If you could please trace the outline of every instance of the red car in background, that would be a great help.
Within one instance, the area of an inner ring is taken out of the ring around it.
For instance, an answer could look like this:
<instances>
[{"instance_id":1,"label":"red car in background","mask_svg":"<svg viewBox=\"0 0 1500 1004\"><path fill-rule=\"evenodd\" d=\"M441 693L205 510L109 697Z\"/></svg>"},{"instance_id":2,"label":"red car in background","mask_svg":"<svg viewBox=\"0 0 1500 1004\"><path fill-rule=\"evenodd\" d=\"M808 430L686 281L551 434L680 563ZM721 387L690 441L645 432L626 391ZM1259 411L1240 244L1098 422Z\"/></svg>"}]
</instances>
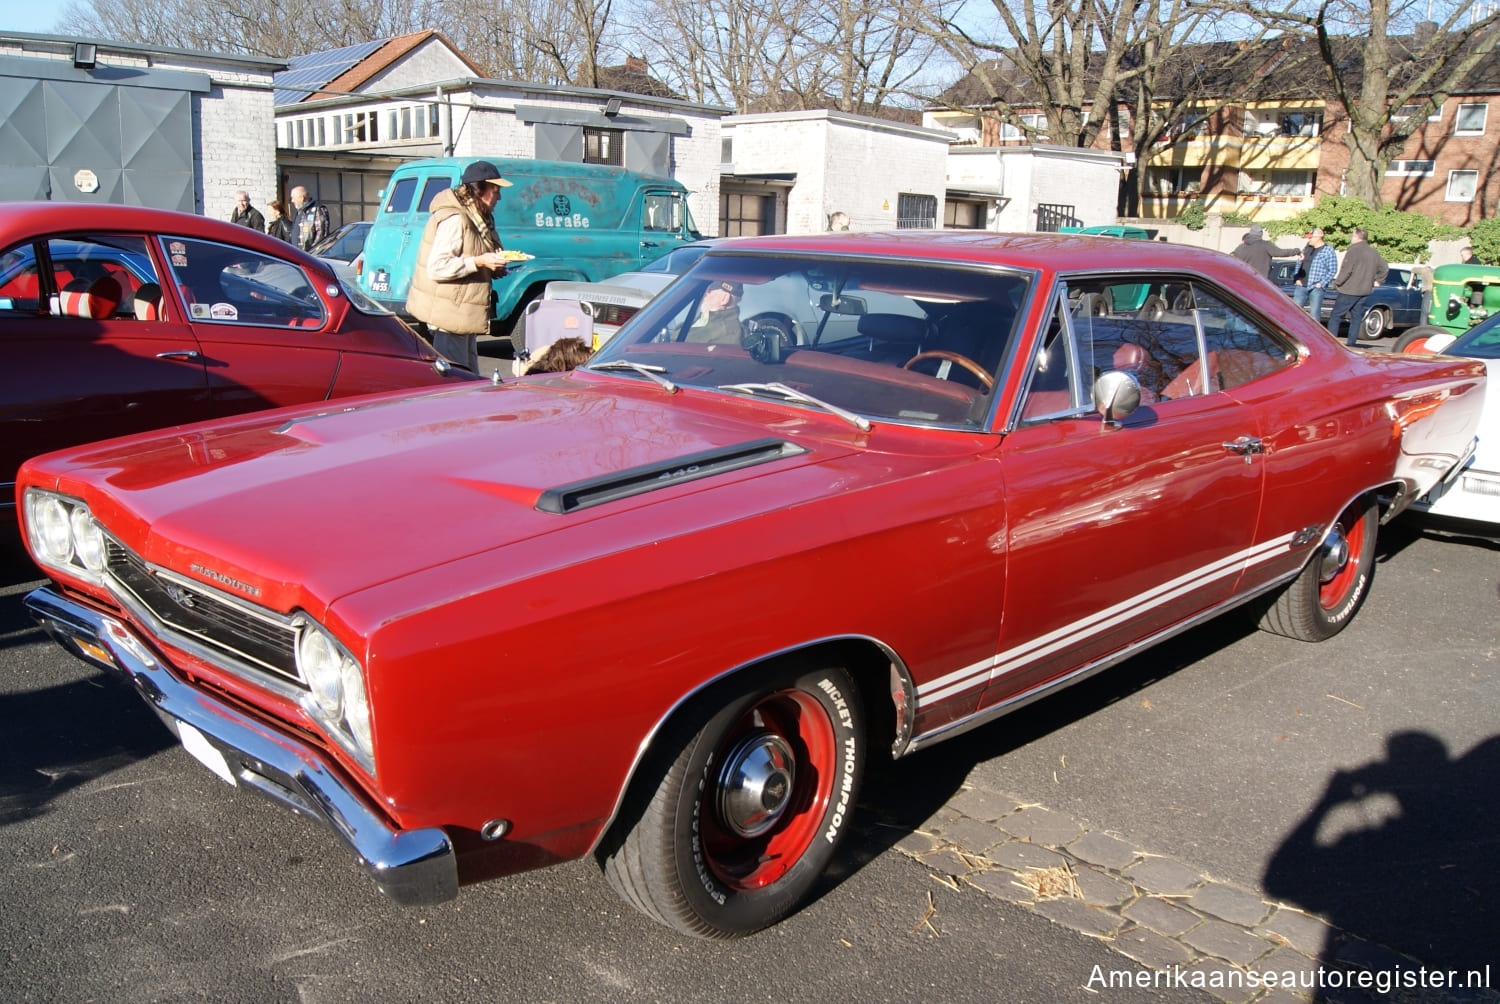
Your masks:
<instances>
[{"instance_id":1,"label":"red car in background","mask_svg":"<svg viewBox=\"0 0 1500 1004\"><path fill-rule=\"evenodd\" d=\"M1482 360L1388 356L1346 349L1262 277L1227 255L1167 244L1100 238L901 232L745 239L716 247L634 316L584 368L499 385L380 396L337 411L300 407L37 457L20 474L28 548L55 583L28 596L30 610L74 654L127 676L193 755L224 779L324 821L392 899L422 904L454 897L460 884L592 854L621 896L648 916L694 936L731 937L759 930L798 906L837 851L870 757L903 756L992 720L1236 606L1271 632L1315 642L1347 626L1371 588L1377 527L1460 466L1471 453L1486 381Z\"/></svg>"},{"instance_id":2,"label":"red car in background","mask_svg":"<svg viewBox=\"0 0 1500 1004\"><path fill-rule=\"evenodd\" d=\"M265 235L219 221L154 209L57 203L0 203L0 507L10 507L16 468L28 456L107 437L272 407L466 379L401 322L335 275L330 265Z\"/></svg>"}]
</instances>

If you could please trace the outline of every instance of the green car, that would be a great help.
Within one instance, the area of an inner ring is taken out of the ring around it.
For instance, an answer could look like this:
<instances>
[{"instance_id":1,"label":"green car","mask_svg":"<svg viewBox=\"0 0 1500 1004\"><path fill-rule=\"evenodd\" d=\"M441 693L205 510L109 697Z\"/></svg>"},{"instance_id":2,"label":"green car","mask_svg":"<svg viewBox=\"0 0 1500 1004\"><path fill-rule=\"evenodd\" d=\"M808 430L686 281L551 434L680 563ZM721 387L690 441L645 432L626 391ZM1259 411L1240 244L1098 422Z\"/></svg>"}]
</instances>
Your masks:
<instances>
[{"instance_id":1,"label":"green car","mask_svg":"<svg viewBox=\"0 0 1500 1004\"><path fill-rule=\"evenodd\" d=\"M1139 227L1124 225L1100 225L1088 227L1079 227L1063 226L1058 229L1058 233L1116 237L1148 240L1152 240L1152 232Z\"/></svg>"}]
</instances>

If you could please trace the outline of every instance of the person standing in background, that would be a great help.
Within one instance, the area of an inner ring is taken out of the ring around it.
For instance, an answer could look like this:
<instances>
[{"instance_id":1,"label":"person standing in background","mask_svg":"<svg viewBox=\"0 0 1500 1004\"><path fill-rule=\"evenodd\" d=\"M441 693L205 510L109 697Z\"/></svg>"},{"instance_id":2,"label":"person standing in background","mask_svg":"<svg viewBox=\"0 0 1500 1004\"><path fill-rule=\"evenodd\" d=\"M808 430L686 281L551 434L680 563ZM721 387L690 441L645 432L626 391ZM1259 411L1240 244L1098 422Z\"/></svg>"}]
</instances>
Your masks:
<instances>
[{"instance_id":1,"label":"person standing in background","mask_svg":"<svg viewBox=\"0 0 1500 1004\"><path fill-rule=\"evenodd\" d=\"M331 221L328 209L320 203L310 198L304 186L295 186L289 193L289 198L296 212L292 224L292 243L307 252L331 232Z\"/></svg>"},{"instance_id":2,"label":"person standing in background","mask_svg":"<svg viewBox=\"0 0 1500 1004\"><path fill-rule=\"evenodd\" d=\"M1351 230L1350 243L1337 274L1331 285L1335 299L1326 327L1335 337L1339 336L1341 323L1347 314L1349 322L1348 346L1356 346L1367 311L1369 298L1375 284L1383 280L1389 267L1377 250L1368 243L1365 228L1356 227Z\"/></svg>"},{"instance_id":3,"label":"person standing in background","mask_svg":"<svg viewBox=\"0 0 1500 1004\"><path fill-rule=\"evenodd\" d=\"M266 232L270 235L288 243L292 243L292 224L285 214L283 205L279 199L272 199L267 202L267 210L270 215L270 219L266 227Z\"/></svg>"},{"instance_id":4,"label":"person standing in background","mask_svg":"<svg viewBox=\"0 0 1500 1004\"><path fill-rule=\"evenodd\" d=\"M230 219L231 223L251 229L257 232L265 232L265 222L262 214L252 206L248 192L240 190L235 192L236 207Z\"/></svg>"}]
</instances>

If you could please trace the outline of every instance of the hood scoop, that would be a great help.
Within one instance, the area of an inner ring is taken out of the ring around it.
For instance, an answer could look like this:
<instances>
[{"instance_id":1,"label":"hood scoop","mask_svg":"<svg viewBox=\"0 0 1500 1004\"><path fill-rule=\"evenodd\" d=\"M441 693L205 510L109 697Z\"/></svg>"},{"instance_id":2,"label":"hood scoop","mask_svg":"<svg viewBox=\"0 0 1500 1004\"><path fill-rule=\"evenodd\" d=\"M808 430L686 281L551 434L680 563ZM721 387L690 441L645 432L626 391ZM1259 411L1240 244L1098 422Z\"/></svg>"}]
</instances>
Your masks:
<instances>
[{"instance_id":1,"label":"hood scoop","mask_svg":"<svg viewBox=\"0 0 1500 1004\"><path fill-rule=\"evenodd\" d=\"M566 514L590 507L646 493L655 490L733 471L808 452L804 447L777 438L766 438L737 445L669 459L550 489L543 492L536 503L535 510L556 514Z\"/></svg>"}]
</instances>

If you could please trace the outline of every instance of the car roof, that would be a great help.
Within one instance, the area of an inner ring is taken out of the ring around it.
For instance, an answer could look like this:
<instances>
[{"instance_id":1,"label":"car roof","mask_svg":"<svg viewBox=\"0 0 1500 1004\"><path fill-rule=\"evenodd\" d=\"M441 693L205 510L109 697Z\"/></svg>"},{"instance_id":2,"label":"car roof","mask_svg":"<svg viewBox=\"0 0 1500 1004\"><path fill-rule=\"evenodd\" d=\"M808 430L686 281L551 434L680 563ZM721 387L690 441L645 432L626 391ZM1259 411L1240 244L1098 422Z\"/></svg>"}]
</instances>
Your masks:
<instances>
[{"instance_id":1,"label":"car roof","mask_svg":"<svg viewBox=\"0 0 1500 1004\"><path fill-rule=\"evenodd\" d=\"M1116 238L1068 234L917 230L867 231L794 236L788 235L738 238L708 250L709 257L748 251L777 251L814 254L875 254L1036 268L1044 271L1174 269L1222 272L1227 266L1243 264L1217 251L1158 241L1129 241Z\"/></svg>"},{"instance_id":2,"label":"car roof","mask_svg":"<svg viewBox=\"0 0 1500 1004\"><path fill-rule=\"evenodd\" d=\"M98 233L113 230L159 233L212 240L245 247L274 256L293 259L304 265L313 263L320 269L327 269L326 264L296 247L271 236L221 220L168 210L113 204L50 202L11 202L3 204L6 212L0 213L0 247L28 237L75 233Z\"/></svg>"}]
</instances>

